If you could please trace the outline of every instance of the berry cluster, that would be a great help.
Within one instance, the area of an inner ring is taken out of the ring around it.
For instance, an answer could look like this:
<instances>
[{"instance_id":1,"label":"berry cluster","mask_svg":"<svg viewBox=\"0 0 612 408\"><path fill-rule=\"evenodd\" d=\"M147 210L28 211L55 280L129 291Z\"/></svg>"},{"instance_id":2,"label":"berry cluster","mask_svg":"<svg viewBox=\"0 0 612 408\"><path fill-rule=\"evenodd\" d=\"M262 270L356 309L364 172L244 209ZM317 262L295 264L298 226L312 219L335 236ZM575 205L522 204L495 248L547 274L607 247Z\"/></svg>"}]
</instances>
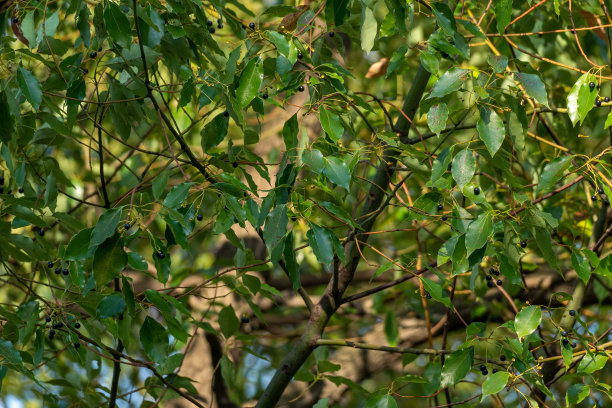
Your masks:
<instances>
[{"instance_id":1,"label":"berry cluster","mask_svg":"<svg viewBox=\"0 0 612 408\"><path fill-rule=\"evenodd\" d=\"M500 274L499 270L492 268L491 268L488 275L486 275L487 285L491 289L494 285L494 281L493 283L494 277L494 276L498 279L496 279L495 283L499 286L502 286L503 283L502 280L497 278L498 276L499 278Z\"/></svg>"}]
</instances>

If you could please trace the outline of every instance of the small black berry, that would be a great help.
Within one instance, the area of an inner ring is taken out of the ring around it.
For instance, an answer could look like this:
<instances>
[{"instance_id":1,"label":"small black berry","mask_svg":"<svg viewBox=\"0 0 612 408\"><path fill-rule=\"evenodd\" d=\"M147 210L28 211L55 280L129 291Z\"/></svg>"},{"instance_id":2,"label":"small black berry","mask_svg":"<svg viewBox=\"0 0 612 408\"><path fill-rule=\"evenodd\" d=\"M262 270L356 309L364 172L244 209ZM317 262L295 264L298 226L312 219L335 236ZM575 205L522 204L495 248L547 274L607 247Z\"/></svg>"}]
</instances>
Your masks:
<instances>
[{"instance_id":1,"label":"small black berry","mask_svg":"<svg viewBox=\"0 0 612 408\"><path fill-rule=\"evenodd\" d=\"M482 375L484 376L488 375L488 370L484 369L486 370L481 371Z\"/></svg>"},{"instance_id":2,"label":"small black berry","mask_svg":"<svg viewBox=\"0 0 612 408\"><path fill-rule=\"evenodd\" d=\"M569 336L568 335L568 332L565 330L562 331L562 336L565 337Z\"/></svg>"},{"instance_id":3,"label":"small black berry","mask_svg":"<svg viewBox=\"0 0 612 408\"><path fill-rule=\"evenodd\" d=\"M44 236L45 232L44 229L41 228L38 232L39 236Z\"/></svg>"},{"instance_id":4,"label":"small black berry","mask_svg":"<svg viewBox=\"0 0 612 408\"><path fill-rule=\"evenodd\" d=\"M438 211L442 211L444 207L443 206L442 204L438 204L437 209Z\"/></svg>"},{"instance_id":5,"label":"small black berry","mask_svg":"<svg viewBox=\"0 0 612 408\"><path fill-rule=\"evenodd\" d=\"M574 341L572 344L571 342L571 347L574 348L576 347L576 343Z\"/></svg>"},{"instance_id":6,"label":"small black berry","mask_svg":"<svg viewBox=\"0 0 612 408\"><path fill-rule=\"evenodd\" d=\"M299 93L300 92L303 92L305 89L306 88L302 85L301 84L298 88Z\"/></svg>"},{"instance_id":7,"label":"small black berry","mask_svg":"<svg viewBox=\"0 0 612 408\"><path fill-rule=\"evenodd\" d=\"M498 370L494 368L492 371L492 372L494 375L497 371L498 373Z\"/></svg>"},{"instance_id":8,"label":"small black berry","mask_svg":"<svg viewBox=\"0 0 612 408\"><path fill-rule=\"evenodd\" d=\"M603 194L604 192L605 191L601 188L598 188L597 191L598 194Z\"/></svg>"},{"instance_id":9,"label":"small black berry","mask_svg":"<svg viewBox=\"0 0 612 408\"><path fill-rule=\"evenodd\" d=\"M233 163L232 161L232 166L233 168L237 168L238 166L238 164L235 160Z\"/></svg>"},{"instance_id":10,"label":"small black berry","mask_svg":"<svg viewBox=\"0 0 612 408\"><path fill-rule=\"evenodd\" d=\"M157 252L157 256L161 259L165 258L165 253L163 251L159 250Z\"/></svg>"},{"instance_id":11,"label":"small black berry","mask_svg":"<svg viewBox=\"0 0 612 408\"><path fill-rule=\"evenodd\" d=\"M229 117L229 113L227 110L223 112L224 117Z\"/></svg>"},{"instance_id":12,"label":"small black berry","mask_svg":"<svg viewBox=\"0 0 612 408\"><path fill-rule=\"evenodd\" d=\"M214 32L215 34L215 28L211 27L210 29L209 27L209 33L213 34Z\"/></svg>"},{"instance_id":13,"label":"small black berry","mask_svg":"<svg viewBox=\"0 0 612 408\"><path fill-rule=\"evenodd\" d=\"M335 36L335 32L331 31L330 33L329 31L329 36L333 38Z\"/></svg>"},{"instance_id":14,"label":"small black berry","mask_svg":"<svg viewBox=\"0 0 612 408\"><path fill-rule=\"evenodd\" d=\"M569 312L570 316L575 316L576 312L575 310L570 310Z\"/></svg>"},{"instance_id":15,"label":"small black berry","mask_svg":"<svg viewBox=\"0 0 612 408\"><path fill-rule=\"evenodd\" d=\"M493 273L495 276L499 276L500 274L501 273L497 270L494 270Z\"/></svg>"},{"instance_id":16,"label":"small black berry","mask_svg":"<svg viewBox=\"0 0 612 408\"><path fill-rule=\"evenodd\" d=\"M492 276L490 275L486 275L486 279L487 281L491 281L492 280Z\"/></svg>"},{"instance_id":17,"label":"small black berry","mask_svg":"<svg viewBox=\"0 0 612 408\"><path fill-rule=\"evenodd\" d=\"M53 268L54 264L52 261L49 261L47 265L48 267L49 268Z\"/></svg>"},{"instance_id":18,"label":"small black berry","mask_svg":"<svg viewBox=\"0 0 612 408\"><path fill-rule=\"evenodd\" d=\"M19 193L24 193L24 189L21 187L18 189Z\"/></svg>"},{"instance_id":19,"label":"small black berry","mask_svg":"<svg viewBox=\"0 0 612 408\"><path fill-rule=\"evenodd\" d=\"M61 272L61 268L60 267L56 267L54 271L56 273L54 274L58 274L58 276Z\"/></svg>"},{"instance_id":20,"label":"small black berry","mask_svg":"<svg viewBox=\"0 0 612 408\"><path fill-rule=\"evenodd\" d=\"M425 295L426 299L431 299L432 297L427 291Z\"/></svg>"},{"instance_id":21,"label":"small black berry","mask_svg":"<svg viewBox=\"0 0 612 408\"><path fill-rule=\"evenodd\" d=\"M209 26L209 27L213 25L213 22L211 21L207 21L207 26Z\"/></svg>"},{"instance_id":22,"label":"small black berry","mask_svg":"<svg viewBox=\"0 0 612 408\"><path fill-rule=\"evenodd\" d=\"M268 94L266 93L265 92L262 96L262 98L265 99L263 100L268 99Z\"/></svg>"},{"instance_id":23,"label":"small black berry","mask_svg":"<svg viewBox=\"0 0 612 408\"><path fill-rule=\"evenodd\" d=\"M303 54L300 52L298 52L297 57L298 59L302 59L303 58Z\"/></svg>"},{"instance_id":24,"label":"small black berry","mask_svg":"<svg viewBox=\"0 0 612 408\"><path fill-rule=\"evenodd\" d=\"M482 364L482 366L481 364L479 368L482 372L483 371L487 369L486 365Z\"/></svg>"},{"instance_id":25,"label":"small black berry","mask_svg":"<svg viewBox=\"0 0 612 408\"><path fill-rule=\"evenodd\" d=\"M131 226L129 223L125 223L124 225L124 229L127 230L128 230L132 227Z\"/></svg>"},{"instance_id":26,"label":"small black berry","mask_svg":"<svg viewBox=\"0 0 612 408\"><path fill-rule=\"evenodd\" d=\"M443 216L442 219L442 221L447 221L448 219L448 217L447 216Z\"/></svg>"},{"instance_id":27,"label":"small black berry","mask_svg":"<svg viewBox=\"0 0 612 408\"><path fill-rule=\"evenodd\" d=\"M526 248L527 244L527 243L526 241L522 241L521 240L520 245L522 248Z\"/></svg>"},{"instance_id":28,"label":"small black berry","mask_svg":"<svg viewBox=\"0 0 612 408\"><path fill-rule=\"evenodd\" d=\"M502 280L497 280L496 282L498 286L502 286L503 283Z\"/></svg>"},{"instance_id":29,"label":"small black berry","mask_svg":"<svg viewBox=\"0 0 612 408\"><path fill-rule=\"evenodd\" d=\"M63 269L62 271L63 275L67 276L69 274L69 270L67 269Z\"/></svg>"},{"instance_id":30,"label":"small black berry","mask_svg":"<svg viewBox=\"0 0 612 408\"><path fill-rule=\"evenodd\" d=\"M594 90L595 86L596 86L594 82L591 81L589 84L589 87L591 91Z\"/></svg>"},{"instance_id":31,"label":"small black berry","mask_svg":"<svg viewBox=\"0 0 612 408\"><path fill-rule=\"evenodd\" d=\"M102 51L102 47L100 46L97 51L100 52Z\"/></svg>"},{"instance_id":32,"label":"small black berry","mask_svg":"<svg viewBox=\"0 0 612 408\"><path fill-rule=\"evenodd\" d=\"M598 98L595 102L596 106L600 107L602 103L603 102L599 99Z\"/></svg>"},{"instance_id":33,"label":"small black berry","mask_svg":"<svg viewBox=\"0 0 612 408\"><path fill-rule=\"evenodd\" d=\"M12 20L13 23L18 23L19 21L18 17L13 17Z\"/></svg>"},{"instance_id":34,"label":"small black berry","mask_svg":"<svg viewBox=\"0 0 612 408\"><path fill-rule=\"evenodd\" d=\"M88 74L89 70L87 68L83 68L83 70L82 70L84 74Z\"/></svg>"},{"instance_id":35,"label":"small black berry","mask_svg":"<svg viewBox=\"0 0 612 408\"><path fill-rule=\"evenodd\" d=\"M501 355L500 358L501 361L505 361L506 360L506 356L505 355Z\"/></svg>"},{"instance_id":36,"label":"small black berry","mask_svg":"<svg viewBox=\"0 0 612 408\"><path fill-rule=\"evenodd\" d=\"M241 28L244 30L246 30L246 26L243 24L242 23Z\"/></svg>"},{"instance_id":37,"label":"small black berry","mask_svg":"<svg viewBox=\"0 0 612 408\"><path fill-rule=\"evenodd\" d=\"M223 28L223 24L220 23L217 25L218 29L222 29Z\"/></svg>"},{"instance_id":38,"label":"small black berry","mask_svg":"<svg viewBox=\"0 0 612 408\"><path fill-rule=\"evenodd\" d=\"M567 338L563 338L562 342L563 346L567 346L569 344L569 340Z\"/></svg>"},{"instance_id":39,"label":"small black berry","mask_svg":"<svg viewBox=\"0 0 612 408\"><path fill-rule=\"evenodd\" d=\"M292 215L291 220L295 222L297 219L297 217L293 216Z\"/></svg>"},{"instance_id":40,"label":"small black berry","mask_svg":"<svg viewBox=\"0 0 612 408\"><path fill-rule=\"evenodd\" d=\"M97 52L93 51L95 52L91 52L89 56L93 59L94 58L96 58L97 54Z\"/></svg>"},{"instance_id":41,"label":"small black berry","mask_svg":"<svg viewBox=\"0 0 612 408\"><path fill-rule=\"evenodd\" d=\"M49 331L49 336L54 336L56 332L54 331L56 330L52 329L50 330Z\"/></svg>"},{"instance_id":42,"label":"small black berry","mask_svg":"<svg viewBox=\"0 0 612 408\"><path fill-rule=\"evenodd\" d=\"M198 214L196 217L196 218L198 221L202 221L203 220L203 216L202 214Z\"/></svg>"},{"instance_id":43,"label":"small black berry","mask_svg":"<svg viewBox=\"0 0 612 408\"><path fill-rule=\"evenodd\" d=\"M247 314L245 313L243 313L241 317L241 322L245 324L250 322L250 320Z\"/></svg>"},{"instance_id":44,"label":"small black berry","mask_svg":"<svg viewBox=\"0 0 612 408\"><path fill-rule=\"evenodd\" d=\"M80 323L78 322L77 321L74 325L75 328L78 329L81 327Z\"/></svg>"},{"instance_id":45,"label":"small black berry","mask_svg":"<svg viewBox=\"0 0 612 408\"><path fill-rule=\"evenodd\" d=\"M479 195L480 193L480 189L479 187L475 187L473 191L475 195Z\"/></svg>"},{"instance_id":46,"label":"small black berry","mask_svg":"<svg viewBox=\"0 0 612 408\"><path fill-rule=\"evenodd\" d=\"M222 20L221 19L217 19L217 23L220 24L222 23Z\"/></svg>"},{"instance_id":47,"label":"small black berry","mask_svg":"<svg viewBox=\"0 0 612 408\"><path fill-rule=\"evenodd\" d=\"M75 348L79 348L80 347L80 343L78 342L74 342L74 346Z\"/></svg>"},{"instance_id":48,"label":"small black berry","mask_svg":"<svg viewBox=\"0 0 612 408\"><path fill-rule=\"evenodd\" d=\"M249 28L254 29L255 29L255 24L256 23L252 22L250 23L249 24Z\"/></svg>"},{"instance_id":49,"label":"small black berry","mask_svg":"<svg viewBox=\"0 0 612 408\"><path fill-rule=\"evenodd\" d=\"M597 201L597 195L592 195L591 197L592 201Z\"/></svg>"},{"instance_id":50,"label":"small black berry","mask_svg":"<svg viewBox=\"0 0 612 408\"><path fill-rule=\"evenodd\" d=\"M490 288L492 288L494 285L492 281L487 281L487 286Z\"/></svg>"},{"instance_id":51,"label":"small black berry","mask_svg":"<svg viewBox=\"0 0 612 408\"><path fill-rule=\"evenodd\" d=\"M48 315L45 319L45 320L47 323L51 322L51 319Z\"/></svg>"}]
</instances>

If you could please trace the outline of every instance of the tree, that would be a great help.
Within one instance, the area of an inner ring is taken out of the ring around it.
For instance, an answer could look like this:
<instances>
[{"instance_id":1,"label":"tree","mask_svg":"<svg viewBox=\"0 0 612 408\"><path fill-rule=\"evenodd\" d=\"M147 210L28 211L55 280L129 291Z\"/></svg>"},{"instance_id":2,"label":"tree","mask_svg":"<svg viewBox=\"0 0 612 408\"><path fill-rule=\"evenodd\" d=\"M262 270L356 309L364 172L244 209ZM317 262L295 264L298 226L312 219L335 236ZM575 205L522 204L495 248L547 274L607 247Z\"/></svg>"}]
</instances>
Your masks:
<instances>
[{"instance_id":1,"label":"tree","mask_svg":"<svg viewBox=\"0 0 612 408\"><path fill-rule=\"evenodd\" d=\"M50 406L124 406L271 407L279 405L327 407L507 406L538 407L610 405L610 308L612 277L610 201L612 194L612 104L609 96L612 65L611 16L604 1L534 2L308 1L301 5L235 1L25 2L1 1L0 130L0 381L2 402Z\"/></svg>"}]
</instances>

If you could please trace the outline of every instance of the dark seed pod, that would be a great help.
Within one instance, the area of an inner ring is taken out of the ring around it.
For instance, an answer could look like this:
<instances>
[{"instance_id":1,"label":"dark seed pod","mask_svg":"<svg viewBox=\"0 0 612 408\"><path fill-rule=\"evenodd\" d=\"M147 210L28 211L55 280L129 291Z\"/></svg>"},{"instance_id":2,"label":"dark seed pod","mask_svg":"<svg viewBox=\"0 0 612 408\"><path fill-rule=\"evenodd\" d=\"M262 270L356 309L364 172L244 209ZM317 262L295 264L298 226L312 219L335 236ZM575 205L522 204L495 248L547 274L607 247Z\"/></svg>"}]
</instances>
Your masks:
<instances>
[{"instance_id":1,"label":"dark seed pod","mask_svg":"<svg viewBox=\"0 0 612 408\"><path fill-rule=\"evenodd\" d=\"M570 316L575 316L576 312L575 310L570 310L569 312Z\"/></svg>"},{"instance_id":2,"label":"dark seed pod","mask_svg":"<svg viewBox=\"0 0 612 408\"><path fill-rule=\"evenodd\" d=\"M502 280L497 280L496 283L498 286L502 286L503 283Z\"/></svg>"},{"instance_id":3,"label":"dark seed pod","mask_svg":"<svg viewBox=\"0 0 612 408\"><path fill-rule=\"evenodd\" d=\"M521 241L520 244L521 247L523 248L527 247L527 242L525 241Z\"/></svg>"}]
</instances>

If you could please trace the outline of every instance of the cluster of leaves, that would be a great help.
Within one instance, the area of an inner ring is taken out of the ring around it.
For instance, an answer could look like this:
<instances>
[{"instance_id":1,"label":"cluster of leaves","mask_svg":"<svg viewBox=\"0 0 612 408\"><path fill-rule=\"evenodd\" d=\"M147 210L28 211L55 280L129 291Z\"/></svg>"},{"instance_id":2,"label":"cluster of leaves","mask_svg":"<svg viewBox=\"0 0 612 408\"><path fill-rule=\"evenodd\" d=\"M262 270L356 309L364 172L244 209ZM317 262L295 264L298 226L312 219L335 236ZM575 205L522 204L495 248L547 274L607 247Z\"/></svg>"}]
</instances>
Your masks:
<instances>
[{"instance_id":1,"label":"cluster of leaves","mask_svg":"<svg viewBox=\"0 0 612 408\"><path fill-rule=\"evenodd\" d=\"M303 286L304 274L328 277L334 289L339 272L358 269L389 284L374 293L363 320L354 319L356 301L338 310L331 321L341 327L299 364L296 381L322 381L350 389L350 404L377 407L397 407L396 394L434 399L443 388L447 399L474 403L490 397L516 404L508 389L533 407L546 398L572 406L610 397L607 335L612 259L605 241L612 175L607 129L612 120L604 94L608 60L587 72L564 64L582 54L607 54L606 44L588 29L589 45L578 46L568 25L584 27L608 11L584 2L574 2L574 15L557 1L527 11L510 0L498 1L490 9L484 1L453 4L390 0L382 2L331 0L301 7L232 1L201 3L182 0L89 3L73 0L50 3L16 1L0 24L0 251L2 290L0 357L1 392L25 398L33 393L50 407L82 401L89 407L142 391L142 407L179 396L196 404L197 385L179 373L198 330L224 340L218 367L233 402L259 398L268 384L249 384L246 375L267 378L290 351L291 335L280 334L269 341L248 332L249 315L264 332L270 315L293 313L282 298L299 293L306 303L304 314L324 288ZM403 353L404 373L392 372L393 380L365 386L334 363L333 339L361 336L377 325L382 315L387 347L368 345L370 349ZM414 316L462 321L457 326L447 325L437 352L398 349L401 339L401 319ZM552 285L536 296L529 278L539 273L570 282L576 289L554 294ZM229 263L210 254L223 238L236 248ZM244 238L248 233L264 242L267 255L258 257ZM371 61L388 58L372 80L363 80ZM306 318L294 325L307 340L317 341ZM130 384L120 383L110 367L121 364ZM283 109L292 110L273 131L268 125ZM556 361L564 361L559 379L546 374ZM290 281L285 294L273 285L271 276ZM415 112L399 112L404 99L415 102ZM52 337L46 317L63 324ZM8 369L28 379L27 385L9 378ZM314 405L321 408L340 403L324 397ZM348 293L361 294L362 284L355 280ZM525 34L520 47L508 33ZM565 46L561 55L551 38L558 38ZM378 203L371 213L360 210L370 202ZM248 357L263 363L250 369Z\"/></svg>"}]
</instances>

